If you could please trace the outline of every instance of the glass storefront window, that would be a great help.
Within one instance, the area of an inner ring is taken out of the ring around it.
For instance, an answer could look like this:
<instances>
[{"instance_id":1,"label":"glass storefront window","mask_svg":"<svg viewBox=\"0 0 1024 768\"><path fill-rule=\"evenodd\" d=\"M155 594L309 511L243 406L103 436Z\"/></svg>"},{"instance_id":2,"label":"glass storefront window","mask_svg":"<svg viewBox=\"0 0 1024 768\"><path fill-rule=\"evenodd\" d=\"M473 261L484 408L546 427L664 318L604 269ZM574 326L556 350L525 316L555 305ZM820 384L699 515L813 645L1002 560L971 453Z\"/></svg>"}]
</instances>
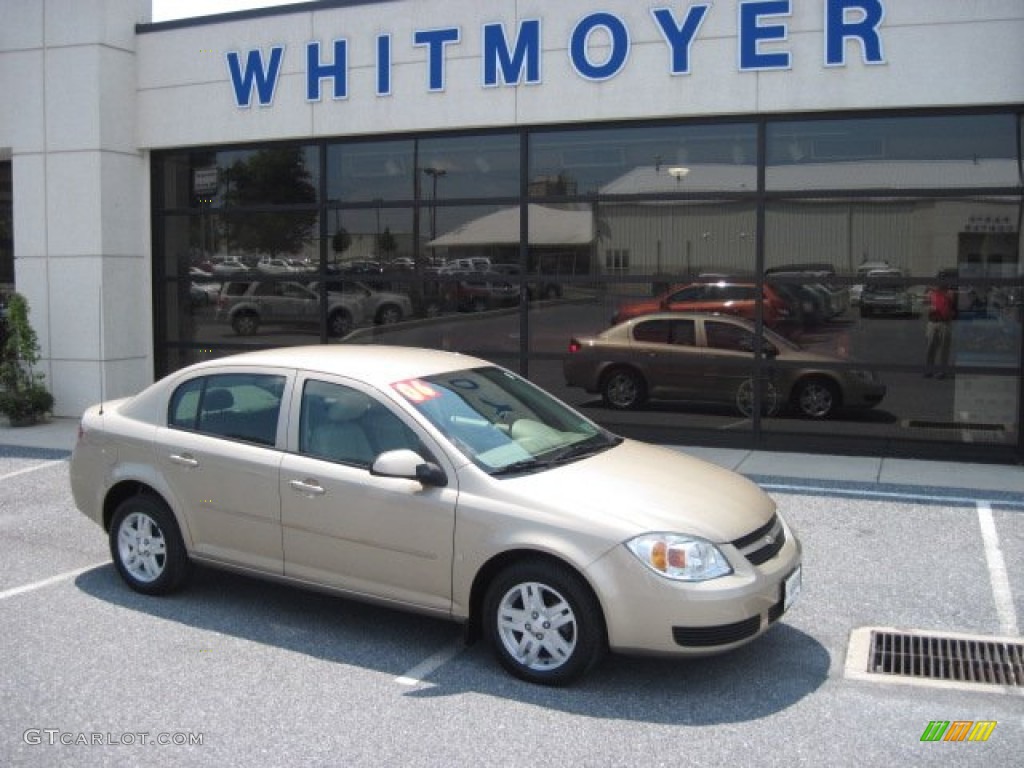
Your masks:
<instances>
[{"instance_id":1,"label":"glass storefront window","mask_svg":"<svg viewBox=\"0 0 1024 768\"><path fill-rule=\"evenodd\" d=\"M171 154L164 157L161 164L163 206L168 209L210 209L276 206L314 205L318 202L319 178L319 149L314 146L285 146L259 149L204 151Z\"/></svg>"},{"instance_id":2,"label":"glass storefront window","mask_svg":"<svg viewBox=\"0 0 1024 768\"><path fill-rule=\"evenodd\" d=\"M733 191L753 192L757 188L756 126L748 124L723 124L711 126L681 126L536 132L530 135L529 192L531 198L603 195L671 195Z\"/></svg>"},{"instance_id":3,"label":"glass storefront window","mask_svg":"<svg viewBox=\"0 0 1024 768\"><path fill-rule=\"evenodd\" d=\"M308 343L399 344L466 352L516 369L615 431L673 441L777 440L790 446L841 440L847 445L922 443L1017 447L1024 285L1020 148L1024 135L1019 116L993 114L793 120L557 128L374 140L355 139L257 149L176 151L154 155L158 358L161 371L246 348ZM660 363L617 360L589 383L567 373L582 347L629 318L639 329L629 344ZM610 385L605 373L637 367ZM758 134L767 142L759 167ZM952 317L940 318L946 294Z\"/></svg>"},{"instance_id":4,"label":"glass storefront window","mask_svg":"<svg viewBox=\"0 0 1024 768\"><path fill-rule=\"evenodd\" d=\"M975 115L969 116L916 117L827 120L769 123L767 133L766 187L771 191L886 188L893 189L977 188L1014 186L1020 183L1017 140L1013 115Z\"/></svg>"},{"instance_id":5,"label":"glass storefront window","mask_svg":"<svg viewBox=\"0 0 1024 768\"><path fill-rule=\"evenodd\" d=\"M513 133L449 138L371 142L349 142L330 145L327 150L328 180L327 189L328 199L342 203L371 203L375 202L516 197L519 193L519 137Z\"/></svg>"}]
</instances>

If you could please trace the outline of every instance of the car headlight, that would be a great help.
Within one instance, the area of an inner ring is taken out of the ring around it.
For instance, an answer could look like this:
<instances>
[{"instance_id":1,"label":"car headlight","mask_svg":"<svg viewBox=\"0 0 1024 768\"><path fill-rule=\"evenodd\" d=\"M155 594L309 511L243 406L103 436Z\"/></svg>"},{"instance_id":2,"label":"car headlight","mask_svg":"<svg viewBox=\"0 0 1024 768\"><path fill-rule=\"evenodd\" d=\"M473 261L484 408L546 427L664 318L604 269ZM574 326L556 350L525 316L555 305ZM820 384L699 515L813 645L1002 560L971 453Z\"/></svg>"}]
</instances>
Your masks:
<instances>
[{"instance_id":1,"label":"car headlight","mask_svg":"<svg viewBox=\"0 0 1024 768\"><path fill-rule=\"evenodd\" d=\"M655 573L672 580L693 582L709 580L732 574L732 568L720 550L713 543L697 537L666 533L652 533L639 536L626 542L626 545L637 558Z\"/></svg>"}]
</instances>

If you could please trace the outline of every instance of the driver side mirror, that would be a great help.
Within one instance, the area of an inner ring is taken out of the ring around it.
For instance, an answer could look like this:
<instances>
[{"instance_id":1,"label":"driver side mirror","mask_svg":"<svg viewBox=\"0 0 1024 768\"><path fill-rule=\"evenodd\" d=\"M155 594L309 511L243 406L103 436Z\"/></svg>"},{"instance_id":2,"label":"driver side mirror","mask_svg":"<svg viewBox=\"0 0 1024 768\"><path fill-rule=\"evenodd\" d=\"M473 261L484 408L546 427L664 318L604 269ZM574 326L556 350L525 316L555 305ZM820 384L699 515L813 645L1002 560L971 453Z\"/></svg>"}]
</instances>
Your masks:
<instances>
[{"instance_id":1,"label":"driver side mirror","mask_svg":"<svg viewBox=\"0 0 1024 768\"><path fill-rule=\"evenodd\" d=\"M447 477L443 469L435 463L426 461L417 453L408 449L399 449L380 454L373 463L370 470L371 474L375 476L416 480L425 486L438 487L445 487L447 483Z\"/></svg>"}]
</instances>

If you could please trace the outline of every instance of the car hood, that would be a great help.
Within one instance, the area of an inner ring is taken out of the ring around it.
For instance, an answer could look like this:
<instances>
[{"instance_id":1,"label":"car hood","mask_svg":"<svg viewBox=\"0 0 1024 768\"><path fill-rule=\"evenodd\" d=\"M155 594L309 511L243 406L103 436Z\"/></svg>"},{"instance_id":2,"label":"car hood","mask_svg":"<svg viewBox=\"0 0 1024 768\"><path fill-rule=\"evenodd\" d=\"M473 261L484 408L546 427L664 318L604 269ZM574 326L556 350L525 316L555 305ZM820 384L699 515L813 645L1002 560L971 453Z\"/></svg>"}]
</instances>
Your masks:
<instances>
[{"instance_id":1,"label":"car hood","mask_svg":"<svg viewBox=\"0 0 1024 768\"><path fill-rule=\"evenodd\" d=\"M775 511L775 502L752 482L734 472L670 449L627 439L620 445L595 456L546 471L503 481L520 495L532 497L536 505L569 509L599 525L619 529L622 539L645 532L675 532L700 536L714 542L732 541L767 523Z\"/></svg>"}]
</instances>

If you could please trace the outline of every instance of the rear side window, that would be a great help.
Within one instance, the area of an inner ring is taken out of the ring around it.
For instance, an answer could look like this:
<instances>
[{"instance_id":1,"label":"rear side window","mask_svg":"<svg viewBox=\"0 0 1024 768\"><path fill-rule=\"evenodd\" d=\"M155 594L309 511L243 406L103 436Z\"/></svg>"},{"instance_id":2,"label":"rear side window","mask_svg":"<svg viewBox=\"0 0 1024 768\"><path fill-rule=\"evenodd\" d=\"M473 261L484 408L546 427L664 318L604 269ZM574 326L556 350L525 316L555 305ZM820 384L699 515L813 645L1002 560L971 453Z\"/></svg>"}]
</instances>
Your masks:
<instances>
[{"instance_id":1,"label":"rear side window","mask_svg":"<svg viewBox=\"0 0 1024 768\"><path fill-rule=\"evenodd\" d=\"M172 395L168 411L168 427L191 431L268 446L275 445L282 397L285 386L285 377L266 374L220 374L192 379L179 386Z\"/></svg>"}]
</instances>

